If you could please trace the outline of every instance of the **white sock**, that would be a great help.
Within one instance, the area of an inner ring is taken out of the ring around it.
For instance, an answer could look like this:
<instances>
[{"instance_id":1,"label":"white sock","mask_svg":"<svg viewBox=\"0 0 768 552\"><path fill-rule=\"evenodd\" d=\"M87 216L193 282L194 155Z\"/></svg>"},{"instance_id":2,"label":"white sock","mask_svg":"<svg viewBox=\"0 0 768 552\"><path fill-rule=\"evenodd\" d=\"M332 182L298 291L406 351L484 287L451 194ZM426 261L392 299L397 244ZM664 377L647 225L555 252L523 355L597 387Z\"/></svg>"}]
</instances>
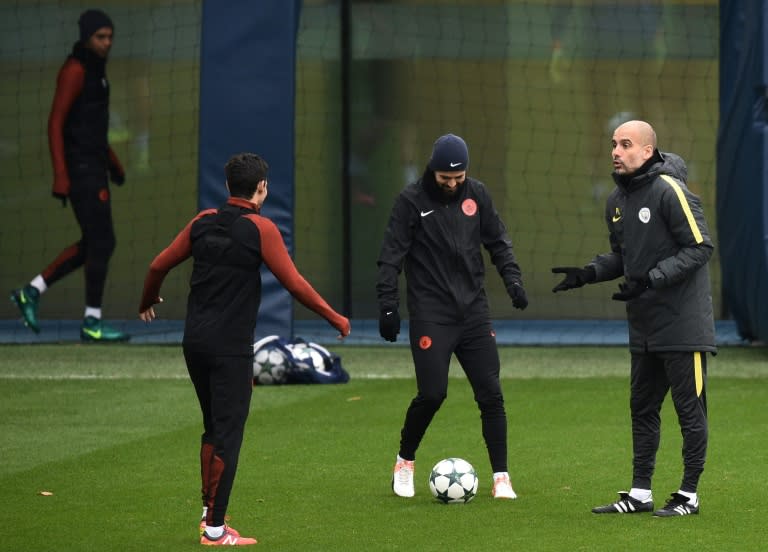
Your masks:
<instances>
[{"instance_id":1,"label":"white sock","mask_svg":"<svg viewBox=\"0 0 768 552\"><path fill-rule=\"evenodd\" d=\"M634 499L643 502L647 501L652 499L652 491L648 489L631 488L629 495Z\"/></svg>"},{"instance_id":2,"label":"white sock","mask_svg":"<svg viewBox=\"0 0 768 552\"><path fill-rule=\"evenodd\" d=\"M47 285L43 279L42 275L38 275L34 277L30 283L31 286L36 288L42 295L47 289Z\"/></svg>"},{"instance_id":3,"label":"white sock","mask_svg":"<svg viewBox=\"0 0 768 552\"><path fill-rule=\"evenodd\" d=\"M409 461L403 458L398 454L396 458L397 458L396 462Z\"/></svg>"},{"instance_id":4,"label":"white sock","mask_svg":"<svg viewBox=\"0 0 768 552\"><path fill-rule=\"evenodd\" d=\"M216 526L216 527L208 525L205 530L205 532L210 538L215 539L219 538L223 535L225 526L224 525L220 526Z\"/></svg>"},{"instance_id":5,"label":"white sock","mask_svg":"<svg viewBox=\"0 0 768 552\"><path fill-rule=\"evenodd\" d=\"M97 319L101 319L102 315L102 311L101 308L98 308L86 306L85 311L84 317L89 317L89 316Z\"/></svg>"},{"instance_id":6,"label":"white sock","mask_svg":"<svg viewBox=\"0 0 768 552\"><path fill-rule=\"evenodd\" d=\"M688 503L693 506L697 506L698 504L698 500L697 493L693 493L680 490L677 493L689 499Z\"/></svg>"},{"instance_id":7,"label":"white sock","mask_svg":"<svg viewBox=\"0 0 768 552\"><path fill-rule=\"evenodd\" d=\"M493 478L494 482L498 477L506 476L508 479L509 477L509 476L508 472L494 472L493 474Z\"/></svg>"}]
</instances>

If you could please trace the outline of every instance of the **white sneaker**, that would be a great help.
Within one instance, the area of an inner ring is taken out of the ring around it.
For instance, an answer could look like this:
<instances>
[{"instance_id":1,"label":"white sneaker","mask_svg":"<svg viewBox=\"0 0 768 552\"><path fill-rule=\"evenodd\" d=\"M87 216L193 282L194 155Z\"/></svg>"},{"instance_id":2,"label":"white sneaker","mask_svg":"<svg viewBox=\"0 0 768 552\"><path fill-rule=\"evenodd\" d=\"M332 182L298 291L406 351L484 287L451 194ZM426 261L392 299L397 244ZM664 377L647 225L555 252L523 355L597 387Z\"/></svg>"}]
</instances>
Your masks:
<instances>
[{"instance_id":1,"label":"white sneaker","mask_svg":"<svg viewBox=\"0 0 768 552\"><path fill-rule=\"evenodd\" d=\"M414 480L415 462L402 459L398 459L394 467L393 474L392 487L395 494L399 496L408 498L414 496Z\"/></svg>"},{"instance_id":2,"label":"white sneaker","mask_svg":"<svg viewBox=\"0 0 768 552\"><path fill-rule=\"evenodd\" d=\"M510 479L506 473L498 476L494 477L494 481L492 493L494 498L500 499L516 499L517 496L512 487Z\"/></svg>"}]
</instances>

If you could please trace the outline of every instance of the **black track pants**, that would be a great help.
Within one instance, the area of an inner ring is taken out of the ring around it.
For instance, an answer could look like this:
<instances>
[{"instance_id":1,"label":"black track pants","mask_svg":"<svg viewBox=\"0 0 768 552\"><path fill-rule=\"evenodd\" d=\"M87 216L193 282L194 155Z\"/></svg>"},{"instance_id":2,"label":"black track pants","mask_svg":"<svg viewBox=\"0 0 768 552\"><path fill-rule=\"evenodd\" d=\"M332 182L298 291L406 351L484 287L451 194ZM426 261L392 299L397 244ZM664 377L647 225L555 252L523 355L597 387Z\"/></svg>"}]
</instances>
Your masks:
<instances>
[{"instance_id":1,"label":"black track pants","mask_svg":"<svg viewBox=\"0 0 768 552\"><path fill-rule=\"evenodd\" d=\"M72 186L69 199L81 231L80 240L64 249L49 266L44 269L42 275L47 285L51 285L84 265L85 277L85 305L92 307L101 308L108 269L108 264L116 245L111 208L111 200L105 172L71 174Z\"/></svg>"},{"instance_id":2,"label":"black track pants","mask_svg":"<svg viewBox=\"0 0 768 552\"><path fill-rule=\"evenodd\" d=\"M402 458L413 459L426 431L434 416L447 396L449 365L451 356L455 354L473 390L475 400L480 410L482 430L493 471L507 471L507 423L503 395L499 378L500 364L495 337L490 322L468 325L447 325L411 320L410 325L410 344L416 372L417 394L408 407L401 433L400 454Z\"/></svg>"},{"instance_id":3,"label":"black track pants","mask_svg":"<svg viewBox=\"0 0 768 552\"><path fill-rule=\"evenodd\" d=\"M189 351L185 347L184 354L189 374L195 389L202 413L204 429L201 440L201 469L203 501L208 508L207 523L213 526L223 525L230 495L235 477L245 425L248 416L252 391L252 356L218 356Z\"/></svg>"},{"instance_id":4,"label":"black track pants","mask_svg":"<svg viewBox=\"0 0 768 552\"><path fill-rule=\"evenodd\" d=\"M696 492L700 476L704 467L708 438L706 394L706 354L697 352L665 352L661 353L632 353L631 368L631 391L630 406L632 421L633 445L633 487L651 489L651 481L660 440L661 424L660 411L666 395L670 389L683 439L682 449L684 472L680 489L687 492Z\"/></svg>"}]
</instances>

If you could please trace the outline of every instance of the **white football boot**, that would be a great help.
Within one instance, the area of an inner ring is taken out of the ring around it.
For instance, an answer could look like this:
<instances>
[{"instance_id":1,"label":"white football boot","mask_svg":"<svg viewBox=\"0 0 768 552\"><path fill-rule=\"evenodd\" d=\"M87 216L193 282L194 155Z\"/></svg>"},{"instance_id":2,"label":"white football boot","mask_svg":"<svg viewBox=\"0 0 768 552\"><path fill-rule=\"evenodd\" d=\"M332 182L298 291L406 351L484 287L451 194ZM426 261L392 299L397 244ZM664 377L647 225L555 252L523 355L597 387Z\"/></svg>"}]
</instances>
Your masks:
<instances>
[{"instance_id":1,"label":"white football boot","mask_svg":"<svg viewBox=\"0 0 768 552\"><path fill-rule=\"evenodd\" d=\"M398 457L393 472L392 487L395 494L401 497L409 498L414 496L414 481L415 461L405 460Z\"/></svg>"},{"instance_id":2,"label":"white football boot","mask_svg":"<svg viewBox=\"0 0 768 552\"><path fill-rule=\"evenodd\" d=\"M494 498L501 499L515 499L518 497L512 487L510 479L508 474L505 472L494 476L494 480L492 492Z\"/></svg>"}]
</instances>

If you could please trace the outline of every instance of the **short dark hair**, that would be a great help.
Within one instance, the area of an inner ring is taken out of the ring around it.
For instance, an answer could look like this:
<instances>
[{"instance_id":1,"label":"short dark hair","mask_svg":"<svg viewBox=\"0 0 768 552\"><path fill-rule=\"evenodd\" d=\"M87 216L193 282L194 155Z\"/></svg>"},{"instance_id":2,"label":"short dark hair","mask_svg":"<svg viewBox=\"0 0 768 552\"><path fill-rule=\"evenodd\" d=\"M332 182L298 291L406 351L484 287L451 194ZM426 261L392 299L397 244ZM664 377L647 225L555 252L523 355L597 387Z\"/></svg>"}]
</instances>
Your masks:
<instances>
[{"instance_id":1,"label":"short dark hair","mask_svg":"<svg viewBox=\"0 0 768 552\"><path fill-rule=\"evenodd\" d=\"M240 153L232 156L225 165L225 174L231 197L251 198L255 192L259 182L266 179L269 167L266 161L258 155L253 153Z\"/></svg>"}]
</instances>

